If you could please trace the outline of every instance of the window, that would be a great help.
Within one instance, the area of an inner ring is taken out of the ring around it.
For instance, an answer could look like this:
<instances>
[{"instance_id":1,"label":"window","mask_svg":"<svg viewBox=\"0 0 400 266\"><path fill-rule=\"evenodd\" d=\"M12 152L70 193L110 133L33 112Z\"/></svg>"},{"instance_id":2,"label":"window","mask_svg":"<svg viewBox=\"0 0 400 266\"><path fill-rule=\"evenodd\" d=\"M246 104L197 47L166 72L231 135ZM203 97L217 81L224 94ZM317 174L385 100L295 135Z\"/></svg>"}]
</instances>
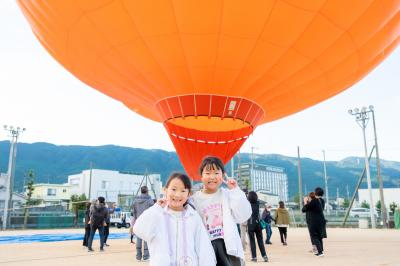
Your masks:
<instances>
[{"instance_id":1,"label":"window","mask_svg":"<svg viewBox=\"0 0 400 266\"><path fill-rule=\"evenodd\" d=\"M106 181L103 180L101 184L101 188L104 189L108 189L109 185L109 183L110 182Z\"/></svg>"},{"instance_id":2,"label":"window","mask_svg":"<svg viewBox=\"0 0 400 266\"><path fill-rule=\"evenodd\" d=\"M62 192L65 193L66 193L66 189L63 189Z\"/></svg>"},{"instance_id":3,"label":"window","mask_svg":"<svg viewBox=\"0 0 400 266\"><path fill-rule=\"evenodd\" d=\"M47 196L56 196L56 189L54 188L48 188L47 191Z\"/></svg>"}]
</instances>

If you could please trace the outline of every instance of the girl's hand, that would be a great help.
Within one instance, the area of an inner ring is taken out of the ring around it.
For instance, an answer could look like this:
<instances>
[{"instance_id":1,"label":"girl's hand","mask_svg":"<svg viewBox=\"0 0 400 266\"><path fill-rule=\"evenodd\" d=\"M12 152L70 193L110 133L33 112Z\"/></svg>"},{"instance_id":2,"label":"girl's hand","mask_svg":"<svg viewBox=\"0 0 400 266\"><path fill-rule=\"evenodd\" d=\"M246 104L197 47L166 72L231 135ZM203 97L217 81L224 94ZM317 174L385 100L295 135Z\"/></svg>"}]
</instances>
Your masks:
<instances>
[{"instance_id":1,"label":"girl's hand","mask_svg":"<svg viewBox=\"0 0 400 266\"><path fill-rule=\"evenodd\" d=\"M157 200L157 204L160 205L163 209L166 205L167 207L167 200L168 199L162 198Z\"/></svg>"},{"instance_id":2,"label":"girl's hand","mask_svg":"<svg viewBox=\"0 0 400 266\"><path fill-rule=\"evenodd\" d=\"M228 178L228 176L226 172L225 171L224 177L222 181L227 185L228 189L230 189L230 190L235 188L237 187L237 183L236 180Z\"/></svg>"},{"instance_id":3,"label":"girl's hand","mask_svg":"<svg viewBox=\"0 0 400 266\"><path fill-rule=\"evenodd\" d=\"M223 181L227 186L230 190L233 189L235 189L237 187L237 183L236 180L232 179L226 179L228 180L223 180Z\"/></svg>"}]
</instances>

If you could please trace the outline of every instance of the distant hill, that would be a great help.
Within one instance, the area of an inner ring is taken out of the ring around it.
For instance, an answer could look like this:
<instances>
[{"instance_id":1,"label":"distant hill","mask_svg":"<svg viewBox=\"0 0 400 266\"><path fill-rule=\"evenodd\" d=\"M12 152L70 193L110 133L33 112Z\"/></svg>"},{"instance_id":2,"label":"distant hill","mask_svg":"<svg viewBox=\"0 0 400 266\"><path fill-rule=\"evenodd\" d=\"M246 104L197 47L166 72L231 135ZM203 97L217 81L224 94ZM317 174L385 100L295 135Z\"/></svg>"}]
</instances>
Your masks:
<instances>
[{"instance_id":1,"label":"distant hill","mask_svg":"<svg viewBox=\"0 0 400 266\"><path fill-rule=\"evenodd\" d=\"M66 146L59 146L47 143L36 143L30 144L18 143L17 160L14 189L21 191L24 183L24 177L31 168L36 172L36 183L66 183L68 175L75 174L89 168L92 161L94 168L142 173L146 171L150 173L160 173L164 181L172 171L183 171L183 168L175 152L169 152L162 150L152 150L117 146L113 145L97 146L80 146L76 145ZM329 178L330 196L336 195L337 187L341 196L346 196L346 185L351 195L364 166L364 158L349 157L339 161L327 161L327 170ZM292 198L298 190L297 158L289 157L276 154L256 154L255 163L272 165L285 168L289 181L289 194ZM324 186L323 171L323 162L302 157L301 162L303 183L309 191L316 186ZM381 160L381 171L385 187L400 187L400 162ZM6 172L10 145L9 141L0 141L0 172ZM370 163L373 186L377 188L375 160ZM246 153L240 153L240 163L250 162L250 155ZM226 171L230 171L229 164ZM362 187L366 187L365 181ZM238 160L234 160L236 165Z\"/></svg>"}]
</instances>

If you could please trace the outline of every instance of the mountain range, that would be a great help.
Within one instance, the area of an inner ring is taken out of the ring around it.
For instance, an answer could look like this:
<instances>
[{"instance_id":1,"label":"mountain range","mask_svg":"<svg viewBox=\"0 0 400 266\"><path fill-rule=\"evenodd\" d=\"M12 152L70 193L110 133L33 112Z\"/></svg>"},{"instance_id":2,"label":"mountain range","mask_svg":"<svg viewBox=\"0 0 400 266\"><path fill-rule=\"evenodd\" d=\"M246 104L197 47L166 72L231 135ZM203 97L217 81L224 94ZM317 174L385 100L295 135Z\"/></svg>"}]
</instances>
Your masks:
<instances>
[{"instance_id":1,"label":"mountain range","mask_svg":"<svg viewBox=\"0 0 400 266\"><path fill-rule=\"evenodd\" d=\"M149 173L160 173L164 182L172 171L184 171L176 153L158 149L143 149L117 146L113 145L97 146L84 146L74 145L62 146L46 143L18 143L14 189L18 191L22 191L28 171L33 170L36 176L35 183L66 183L68 175L79 173L83 170L89 169L91 164L97 169L117 170L122 172ZM328 184L330 191L330 198L336 196L337 188L341 197L351 196L364 166L364 159L357 157L348 157L341 161L326 161L328 180ZM289 189L289 195L291 199L298 191L298 181L297 158L274 154L255 154L254 159L255 163L283 167L288 177ZM307 158L301 158L301 165L303 185L303 191L312 189L317 186L324 186L324 179L323 162ZM400 187L400 162L381 160L381 173L385 187ZM10 145L10 141L0 141L0 172L7 172ZM371 158L371 172L372 186L377 188L376 167L376 160ZM240 153L240 163L250 162L251 155L247 153ZM238 162L238 154L235 158L235 169ZM229 164L226 167L228 174L231 168ZM366 187L365 177L361 187Z\"/></svg>"}]
</instances>

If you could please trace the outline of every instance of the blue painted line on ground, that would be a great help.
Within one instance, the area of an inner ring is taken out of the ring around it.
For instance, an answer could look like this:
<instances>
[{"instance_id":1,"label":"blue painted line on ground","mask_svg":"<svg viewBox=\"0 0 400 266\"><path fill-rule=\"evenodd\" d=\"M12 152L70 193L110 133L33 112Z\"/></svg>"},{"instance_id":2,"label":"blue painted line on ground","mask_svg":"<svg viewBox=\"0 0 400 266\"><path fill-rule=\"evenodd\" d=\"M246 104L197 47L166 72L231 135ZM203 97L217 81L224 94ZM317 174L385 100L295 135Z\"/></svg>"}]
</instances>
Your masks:
<instances>
[{"instance_id":1,"label":"blue painted line on ground","mask_svg":"<svg viewBox=\"0 0 400 266\"><path fill-rule=\"evenodd\" d=\"M71 241L74 240L83 240L84 233L80 234L42 234L24 235L2 236L0 236L0 245L3 244L26 243L45 242ZM129 237L128 233L110 233L108 239L124 239L124 238L128 239ZM94 239L99 239L99 235L96 234Z\"/></svg>"}]
</instances>

